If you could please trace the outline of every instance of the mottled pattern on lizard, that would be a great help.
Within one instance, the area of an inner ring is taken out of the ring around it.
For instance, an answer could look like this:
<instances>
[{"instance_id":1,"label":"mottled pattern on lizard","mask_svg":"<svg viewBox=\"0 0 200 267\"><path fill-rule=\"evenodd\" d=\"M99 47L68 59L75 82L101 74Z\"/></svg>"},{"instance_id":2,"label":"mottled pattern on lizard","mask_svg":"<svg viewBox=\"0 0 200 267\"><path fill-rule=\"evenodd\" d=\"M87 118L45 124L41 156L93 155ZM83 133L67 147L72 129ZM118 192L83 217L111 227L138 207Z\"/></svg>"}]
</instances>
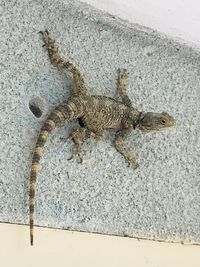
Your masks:
<instances>
[{"instance_id":1,"label":"mottled pattern on lizard","mask_svg":"<svg viewBox=\"0 0 200 267\"><path fill-rule=\"evenodd\" d=\"M80 155L83 142L88 138L92 137L98 140L104 138L104 130L109 128L117 130L113 143L117 151L123 156L127 163L135 168L138 167L135 155L125 148L123 143L125 138L137 127L143 132L152 131L159 131L168 128L174 127L176 125L174 118L165 112L159 113L150 112L144 113L133 107L131 101L126 93L126 89L128 74L124 68L118 71L118 89L117 91L121 99L121 102L110 97L93 95L91 96L86 94L86 88L83 77L78 69L70 62L63 59L60 54L55 42L49 35L48 31L44 32L39 32L43 35L44 46L47 48L50 60L53 65L63 69L65 69L71 73L73 77L73 82L72 95L57 107L55 109L44 123L38 137L33 155L30 177L30 235L31 245L33 245L33 231L34 219L35 197L36 179L39 169L39 162L43 153L46 141L50 132L64 123L77 118L83 127L72 132L70 136L75 145L72 154L71 158L75 155Z\"/></svg>"}]
</instances>

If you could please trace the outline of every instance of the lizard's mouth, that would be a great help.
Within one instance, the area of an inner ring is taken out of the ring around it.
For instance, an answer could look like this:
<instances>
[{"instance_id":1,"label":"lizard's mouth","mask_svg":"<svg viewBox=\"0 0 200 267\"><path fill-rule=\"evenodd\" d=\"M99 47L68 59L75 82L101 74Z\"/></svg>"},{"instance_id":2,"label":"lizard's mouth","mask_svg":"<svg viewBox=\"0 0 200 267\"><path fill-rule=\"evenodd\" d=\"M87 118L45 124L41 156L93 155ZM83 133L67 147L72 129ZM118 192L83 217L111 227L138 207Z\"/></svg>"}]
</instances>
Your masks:
<instances>
[{"instance_id":1,"label":"lizard's mouth","mask_svg":"<svg viewBox=\"0 0 200 267\"><path fill-rule=\"evenodd\" d=\"M159 130L155 128L155 129L150 126L139 125L139 130L143 133L147 133L155 131L157 131Z\"/></svg>"},{"instance_id":2,"label":"lizard's mouth","mask_svg":"<svg viewBox=\"0 0 200 267\"><path fill-rule=\"evenodd\" d=\"M176 122L173 122L172 124L166 127L154 127L151 125L144 125L140 124L138 128L139 128L139 129L142 133L157 132L167 130L174 129L176 126Z\"/></svg>"}]
</instances>

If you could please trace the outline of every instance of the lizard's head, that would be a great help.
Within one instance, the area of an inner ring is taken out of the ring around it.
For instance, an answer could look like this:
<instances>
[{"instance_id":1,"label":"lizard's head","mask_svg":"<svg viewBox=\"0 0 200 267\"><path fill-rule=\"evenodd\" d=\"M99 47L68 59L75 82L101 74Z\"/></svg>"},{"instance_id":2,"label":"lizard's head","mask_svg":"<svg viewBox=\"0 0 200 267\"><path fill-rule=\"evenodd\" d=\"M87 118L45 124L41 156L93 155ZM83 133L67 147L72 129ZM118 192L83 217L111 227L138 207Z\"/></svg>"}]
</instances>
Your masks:
<instances>
[{"instance_id":1,"label":"lizard's head","mask_svg":"<svg viewBox=\"0 0 200 267\"><path fill-rule=\"evenodd\" d=\"M167 113L165 112L160 113L146 112L141 118L139 122L139 128L142 132L159 131L169 128L173 128L176 126L176 122L174 118Z\"/></svg>"}]
</instances>

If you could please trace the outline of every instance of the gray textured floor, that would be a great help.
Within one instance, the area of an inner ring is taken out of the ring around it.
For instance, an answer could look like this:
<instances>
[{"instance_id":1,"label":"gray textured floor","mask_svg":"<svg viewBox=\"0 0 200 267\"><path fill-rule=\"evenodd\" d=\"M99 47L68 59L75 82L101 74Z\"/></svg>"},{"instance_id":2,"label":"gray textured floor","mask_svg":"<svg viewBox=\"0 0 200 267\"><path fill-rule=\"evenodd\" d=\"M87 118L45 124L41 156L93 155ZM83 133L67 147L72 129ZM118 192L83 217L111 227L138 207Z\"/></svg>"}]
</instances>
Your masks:
<instances>
[{"instance_id":1,"label":"gray textured floor","mask_svg":"<svg viewBox=\"0 0 200 267\"><path fill-rule=\"evenodd\" d=\"M132 25L129 29L128 24L108 15L93 11L79 3L73 4L69 1L1 1L0 10L1 17L0 74L1 93L0 116L1 151L0 164L0 222L28 223L28 196L29 174L32 153L38 132L43 122L51 110L64 99L70 95L71 78L51 66L38 31L48 29L56 39L64 55L77 64L84 75L90 93L114 96L116 91L117 68L128 68L130 75L128 93L135 104L143 111L167 111L177 118L177 130L147 135L141 135L137 130L127 141L127 145L138 152L140 168L136 170L129 169L124 160L114 149L111 142L114 133L108 133L108 140L103 143L88 142L84 148L85 155L83 164L78 164L76 160L68 161L72 147L72 141L65 142L60 138L67 136L71 128L77 127L77 123L71 123L55 131L51 136L47 144L44 157L41 162L42 169L38 178L36 224L46 226L112 234L133 236L178 241L200 242L200 123L200 54L189 48L179 45L148 30L142 31ZM42 118L37 119L29 109L29 101L35 101L35 98L43 112Z\"/></svg>"}]
</instances>

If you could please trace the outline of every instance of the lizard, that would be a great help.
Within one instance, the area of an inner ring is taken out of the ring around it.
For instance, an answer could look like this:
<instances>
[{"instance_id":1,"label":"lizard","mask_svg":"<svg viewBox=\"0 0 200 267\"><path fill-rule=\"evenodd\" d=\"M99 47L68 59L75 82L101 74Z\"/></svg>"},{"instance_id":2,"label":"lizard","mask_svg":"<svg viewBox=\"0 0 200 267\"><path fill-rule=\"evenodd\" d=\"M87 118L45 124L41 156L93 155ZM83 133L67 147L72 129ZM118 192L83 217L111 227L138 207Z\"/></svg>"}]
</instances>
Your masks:
<instances>
[{"instance_id":1,"label":"lizard","mask_svg":"<svg viewBox=\"0 0 200 267\"><path fill-rule=\"evenodd\" d=\"M81 127L73 131L69 137L73 140L74 144L72 155L70 159L74 156L80 156L82 146L86 139L92 137L98 140L104 139L104 133L106 129L113 129L116 131L113 143L117 151L122 155L129 165L134 168L138 167L136 156L124 146L124 142L127 136L137 127L142 132L160 131L169 128L176 127L176 120L166 112L159 113L151 112L143 112L132 106L132 103L126 92L128 73L126 69L118 69L118 81L117 92L120 100L105 96L97 95L88 95L86 85L82 75L79 69L69 61L62 58L58 47L55 43L55 40L51 38L48 30L39 32L42 36L44 44L48 52L49 58L52 64L60 69L66 70L72 74L73 81L72 90L72 95L62 103L56 107L44 123L38 136L33 154L30 175L29 208L30 216L30 242L33 246L33 236L34 216L35 202L36 180L39 169L39 163L44 151L44 146L50 133L56 128L69 121L78 119Z\"/></svg>"}]
</instances>

